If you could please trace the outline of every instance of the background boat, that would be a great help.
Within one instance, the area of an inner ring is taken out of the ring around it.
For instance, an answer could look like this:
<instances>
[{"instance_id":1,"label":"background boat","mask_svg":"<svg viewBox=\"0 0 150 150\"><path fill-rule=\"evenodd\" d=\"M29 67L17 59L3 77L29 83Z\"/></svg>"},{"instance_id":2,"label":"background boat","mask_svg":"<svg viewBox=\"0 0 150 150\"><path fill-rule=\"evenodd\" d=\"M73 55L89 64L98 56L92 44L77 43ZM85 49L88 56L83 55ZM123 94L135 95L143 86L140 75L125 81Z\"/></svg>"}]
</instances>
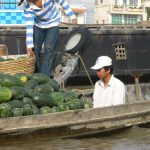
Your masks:
<instances>
[{"instance_id":1,"label":"background boat","mask_svg":"<svg viewBox=\"0 0 150 150\"><path fill-rule=\"evenodd\" d=\"M81 57L94 83L97 80L95 72L89 68L95 63L96 58L101 55L106 55L110 56L113 60L114 72L115 75L126 83L135 83L135 76L139 78L141 82L149 82L150 66L149 60L150 56L149 46L150 34L150 26L134 25L95 25L89 24L91 25L84 25L89 29L92 34L92 39L89 43L89 46L84 49L83 47ZM4 27L0 26L0 43L7 45L8 49L8 54L22 54L26 53L25 42L25 27ZM74 84L78 83L78 81L82 84L80 81L82 80L83 84L88 84L90 83L87 76L85 69L80 62L76 67L73 72L69 78L70 83ZM56 51L63 51L62 47L63 47L65 40L67 36L73 29L77 27L72 25L66 24L62 24L60 27L60 37L57 44Z\"/></svg>"}]
</instances>

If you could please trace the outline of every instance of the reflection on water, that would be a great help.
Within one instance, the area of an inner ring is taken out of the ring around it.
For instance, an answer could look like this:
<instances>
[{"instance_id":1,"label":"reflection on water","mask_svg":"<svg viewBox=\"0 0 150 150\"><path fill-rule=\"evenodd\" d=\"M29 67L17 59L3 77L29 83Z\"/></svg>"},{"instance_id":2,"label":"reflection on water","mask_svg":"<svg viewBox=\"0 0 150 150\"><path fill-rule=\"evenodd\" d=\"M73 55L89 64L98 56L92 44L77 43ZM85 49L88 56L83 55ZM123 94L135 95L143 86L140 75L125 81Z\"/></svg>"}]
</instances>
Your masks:
<instances>
[{"instance_id":1,"label":"reflection on water","mask_svg":"<svg viewBox=\"0 0 150 150\"><path fill-rule=\"evenodd\" d=\"M10 140L4 139L6 140L0 141L0 150L150 150L150 129L146 128L133 127L119 133L108 136L90 138L76 139L64 139L50 140L48 137L40 139L32 138L24 138L26 139L17 138Z\"/></svg>"}]
</instances>

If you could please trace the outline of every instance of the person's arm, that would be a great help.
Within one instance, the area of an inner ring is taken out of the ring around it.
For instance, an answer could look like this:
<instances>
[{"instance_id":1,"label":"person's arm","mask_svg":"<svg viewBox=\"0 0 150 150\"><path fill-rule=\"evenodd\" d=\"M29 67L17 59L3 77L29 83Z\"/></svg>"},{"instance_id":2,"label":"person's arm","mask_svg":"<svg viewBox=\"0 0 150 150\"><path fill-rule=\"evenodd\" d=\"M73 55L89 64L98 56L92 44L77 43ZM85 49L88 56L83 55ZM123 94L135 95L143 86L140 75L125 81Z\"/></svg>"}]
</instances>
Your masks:
<instances>
[{"instance_id":1,"label":"person's arm","mask_svg":"<svg viewBox=\"0 0 150 150\"><path fill-rule=\"evenodd\" d=\"M34 21L34 17L32 13L32 11L28 10L26 10L25 13L26 27L26 42L27 52L29 55L30 57L33 53L33 46L34 48L33 39L33 29Z\"/></svg>"},{"instance_id":2,"label":"person's arm","mask_svg":"<svg viewBox=\"0 0 150 150\"><path fill-rule=\"evenodd\" d=\"M72 23L77 24L77 19L74 13L66 0L61 1L63 0L55 0L63 9L65 13L72 21Z\"/></svg>"},{"instance_id":3,"label":"person's arm","mask_svg":"<svg viewBox=\"0 0 150 150\"><path fill-rule=\"evenodd\" d=\"M113 105L116 105L125 104L125 88L124 84L120 84L122 85L115 87L113 97Z\"/></svg>"}]
</instances>

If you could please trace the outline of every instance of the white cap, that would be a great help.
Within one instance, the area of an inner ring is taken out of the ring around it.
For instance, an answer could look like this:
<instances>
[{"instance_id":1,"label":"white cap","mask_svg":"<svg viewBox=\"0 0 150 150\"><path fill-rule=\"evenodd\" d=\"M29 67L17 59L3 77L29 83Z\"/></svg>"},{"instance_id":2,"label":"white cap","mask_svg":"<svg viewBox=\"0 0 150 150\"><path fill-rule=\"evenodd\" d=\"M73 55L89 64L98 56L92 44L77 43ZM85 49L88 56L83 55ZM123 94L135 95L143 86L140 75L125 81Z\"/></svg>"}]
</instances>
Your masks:
<instances>
[{"instance_id":1,"label":"white cap","mask_svg":"<svg viewBox=\"0 0 150 150\"><path fill-rule=\"evenodd\" d=\"M106 66L111 66L112 64L112 59L110 57L106 56L102 56L98 57L94 66L90 68L96 70L97 70L102 68Z\"/></svg>"}]
</instances>

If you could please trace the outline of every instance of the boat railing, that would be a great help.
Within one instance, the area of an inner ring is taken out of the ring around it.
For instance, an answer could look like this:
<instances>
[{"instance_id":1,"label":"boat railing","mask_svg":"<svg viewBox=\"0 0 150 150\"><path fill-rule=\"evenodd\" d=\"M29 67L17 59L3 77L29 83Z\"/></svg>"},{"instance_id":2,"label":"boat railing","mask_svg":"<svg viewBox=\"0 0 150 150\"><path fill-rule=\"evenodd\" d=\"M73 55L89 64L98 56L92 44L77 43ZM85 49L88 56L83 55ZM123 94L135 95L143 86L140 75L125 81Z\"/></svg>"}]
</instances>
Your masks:
<instances>
[{"instance_id":1,"label":"boat railing","mask_svg":"<svg viewBox=\"0 0 150 150\"><path fill-rule=\"evenodd\" d=\"M61 23L60 26L60 30L67 30L69 31L76 27L80 26L84 26L91 30L150 30L150 24L144 25L136 24L138 25L120 25L104 24L77 24L77 25L69 23ZM0 31L1 29L10 30L21 29L25 29L25 25L0 25Z\"/></svg>"},{"instance_id":2,"label":"boat railing","mask_svg":"<svg viewBox=\"0 0 150 150\"><path fill-rule=\"evenodd\" d=\"M92 29L107 30L105 29L110 30L119 30L117 29L122 30L131 30L135 29L133 30L137 29L135 30L139 29L143 29L141 30L146 29L144 30L150 29L150 24L144 25L137 24L135 25L120 25L104 24L80 24L76 25L67 23L62 23L60 27L62 29L70 29L75 27L76 26L83 26L87 27L92 30Z\"/></svg>"}]
</instances>

